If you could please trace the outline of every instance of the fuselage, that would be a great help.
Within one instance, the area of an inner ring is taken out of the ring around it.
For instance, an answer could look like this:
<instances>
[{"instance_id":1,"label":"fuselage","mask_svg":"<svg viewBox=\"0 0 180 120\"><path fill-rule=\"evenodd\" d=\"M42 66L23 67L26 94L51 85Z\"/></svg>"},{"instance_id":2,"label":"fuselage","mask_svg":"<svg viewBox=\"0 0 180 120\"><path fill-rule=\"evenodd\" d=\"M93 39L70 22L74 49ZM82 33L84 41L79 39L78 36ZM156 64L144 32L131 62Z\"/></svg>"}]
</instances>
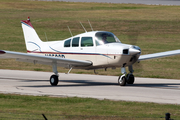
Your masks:
<instances>
[{"instance_id":1,"label":"fuselage","mask_svg":"<svg viewBox=\"0 0 180 120\"><path fill-rule=\"evenodd\" d=\"M28 53L36 54L40 54L46 56L57 57L70 59L83 60L90 61L92 62L92 66L85 67L84 69L108 68L110 67L114 68L115 67L125 67L133 64L136 62L140 55L140 48L137 46L130 45L121 43L119 39L112 33L111 32L99 31L91 31L93 32L88 32L74 36L64 40L48 42L42 42L42 45L32 44L34 46L34 50L28 51ZM102 39L106 38L106 40Z\"/></svg>"}]
</instances>

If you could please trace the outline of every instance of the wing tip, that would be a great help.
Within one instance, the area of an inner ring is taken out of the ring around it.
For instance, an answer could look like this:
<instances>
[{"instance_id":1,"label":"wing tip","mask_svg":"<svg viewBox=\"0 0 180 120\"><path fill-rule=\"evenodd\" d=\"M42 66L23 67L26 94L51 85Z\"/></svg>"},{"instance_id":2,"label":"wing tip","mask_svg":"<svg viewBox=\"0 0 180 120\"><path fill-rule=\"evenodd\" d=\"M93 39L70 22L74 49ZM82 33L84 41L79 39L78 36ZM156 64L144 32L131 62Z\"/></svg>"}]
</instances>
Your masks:
<instances>
[{"instance_id":1,"label":"wing tip","mask_svg":"<svg viewBox=\"0 0 180 120\"><path fill-rule=\"evenodd\" d=\"M6 52L2 50L0 50L0 54L5 54Z\"/></svg>"}]
</instances>

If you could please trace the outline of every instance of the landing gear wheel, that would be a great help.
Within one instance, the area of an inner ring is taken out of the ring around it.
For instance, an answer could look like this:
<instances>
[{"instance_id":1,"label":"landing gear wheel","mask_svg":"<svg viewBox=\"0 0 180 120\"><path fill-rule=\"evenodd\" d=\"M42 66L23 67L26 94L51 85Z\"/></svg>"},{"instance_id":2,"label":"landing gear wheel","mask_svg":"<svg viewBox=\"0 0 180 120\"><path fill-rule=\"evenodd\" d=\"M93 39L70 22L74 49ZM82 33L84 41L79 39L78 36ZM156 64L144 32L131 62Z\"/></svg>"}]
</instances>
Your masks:
<instances>
[{"instance_id":1,"label":"landing gear wheel","mask_svg":"<svg viewBox=\"0 0 180 120\"><path fill-rule=\"evenodd\" d=\"M56 75L52 75L50 78L50 83L52 86L56 86L57 85L59 80L58 81L58 76Z\"/></svg>"},{"instance_id":2,"label":"landing gear wheel","mask_svg":"<svg viewBox=\"0 0 180 120\"><path fill-rule=\"evenodd\" d=\"M125 86L126 84L126 77L124 76L120 76L118 79L118 84L121 86Z\"/></svg>"},{"instance_id":3,"label":"landing gear wheel","mask_svg":"<svg viewBox=\"0 0 180 120\"><path fill-rule=\"evenodd\" d=\"M127 83L129 84L133 84L134 82L134 75L132 74L127 74Z\"/></svg>"}]
</instances>

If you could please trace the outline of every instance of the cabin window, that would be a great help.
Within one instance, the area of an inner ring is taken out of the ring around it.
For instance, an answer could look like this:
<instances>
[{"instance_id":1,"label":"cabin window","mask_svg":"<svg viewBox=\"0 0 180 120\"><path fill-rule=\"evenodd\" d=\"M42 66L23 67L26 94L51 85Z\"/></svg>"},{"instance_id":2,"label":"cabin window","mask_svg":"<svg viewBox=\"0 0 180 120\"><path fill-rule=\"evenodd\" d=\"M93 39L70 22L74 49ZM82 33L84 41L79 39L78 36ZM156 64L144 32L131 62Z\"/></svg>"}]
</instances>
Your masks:
<instances>
[{"instance_id":1,"label":"cabin window","mask_svg":"<svg viewBox=\"0 0 180 120\"><path fill-rule=\"evenodd\" d=\"M64 42L64 47L70 47L70 45L71 39L69 39Z\"/></svg>"},{"instance_id":2,"label":"cabin window","mask_svg":"<svg viewBox=\"0 0 180 120\"><path fill-rule=\"evenodd\" d=\"M73 38L72 43L72 47L78 47L79 45L79 37L75 37L77 38Z\"/></svg>"},{"instance_id":3,"label":"cabin window","mask_svg":"<svg viewBox=\"0 0 180 120\"><path fill-rule=\"evenodd\" d=\"M81 40L81 47L86 47L93 46L93 41L92 37L82 37Z\"/></svg>"}]
</instances>

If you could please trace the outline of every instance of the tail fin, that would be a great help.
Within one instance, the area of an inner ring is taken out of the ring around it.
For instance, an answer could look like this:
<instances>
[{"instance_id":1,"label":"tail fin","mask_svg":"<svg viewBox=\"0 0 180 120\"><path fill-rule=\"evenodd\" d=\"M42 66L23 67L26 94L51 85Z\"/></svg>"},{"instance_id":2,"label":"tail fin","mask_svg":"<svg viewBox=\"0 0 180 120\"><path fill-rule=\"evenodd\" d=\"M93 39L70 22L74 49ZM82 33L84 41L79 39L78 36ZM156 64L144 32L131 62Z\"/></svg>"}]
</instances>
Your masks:
<instances>
[{"instance_id":1,"label":"tail fin","mask_svg":"<svg viewBox=\"0 0 180 120\"><path fill-rule=\"evenodd\" d=\"M37 52L35 51L41 52L41 46L43 42L41 40L37 34L30 21L30 20L29 16L27 20L21 20L22 27L24 35L26 46L27 52L31 53L32 52Z\"/></svg>"}]
</instances>

